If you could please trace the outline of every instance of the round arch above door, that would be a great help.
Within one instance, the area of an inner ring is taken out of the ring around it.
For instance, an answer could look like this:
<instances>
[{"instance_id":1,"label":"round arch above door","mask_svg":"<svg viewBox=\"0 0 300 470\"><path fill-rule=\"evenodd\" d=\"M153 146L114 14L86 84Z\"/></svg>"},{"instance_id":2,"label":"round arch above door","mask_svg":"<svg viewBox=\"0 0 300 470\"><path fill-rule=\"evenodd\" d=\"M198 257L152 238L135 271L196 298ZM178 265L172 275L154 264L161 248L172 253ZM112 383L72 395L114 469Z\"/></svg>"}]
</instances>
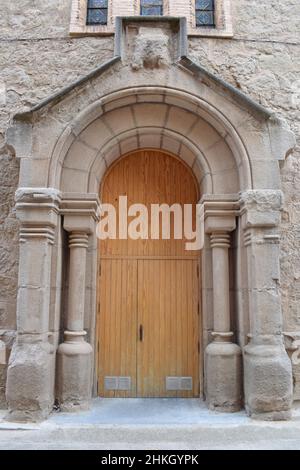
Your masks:
<instances>
[{"instance_id":1,"label":"round arch above door","mask_svg":"<svg viewBox=\"0 0 300 470\"><path fill-rule=\"evenodd\" d=\"M173 218L171 218L171 239L162 239L163 235L160 224L159 239L108 239L99 241L98 313L97 319L98 343L97 367L98 373L98 394L105 397L199 397L202 391L202 377L201 364L199 294L200 290L199 267L199 251L186 251L186 239L174 239ZM197 183L189 167L179 159L167 153L149 149L136 151L121 158L108 170L102 184L100 197L103 204L110 203L115 207L117 216L117 235L119 235L119 196L127 196L127 209L133 204L143 204L148 210L149 238L151 234L151 204L179 204L183 210L183 205L190 204L193 208L193 229L195 229L196 205L199 199ZM129 216L128 225L133 220Z\"/></svg>"}]
</instances>

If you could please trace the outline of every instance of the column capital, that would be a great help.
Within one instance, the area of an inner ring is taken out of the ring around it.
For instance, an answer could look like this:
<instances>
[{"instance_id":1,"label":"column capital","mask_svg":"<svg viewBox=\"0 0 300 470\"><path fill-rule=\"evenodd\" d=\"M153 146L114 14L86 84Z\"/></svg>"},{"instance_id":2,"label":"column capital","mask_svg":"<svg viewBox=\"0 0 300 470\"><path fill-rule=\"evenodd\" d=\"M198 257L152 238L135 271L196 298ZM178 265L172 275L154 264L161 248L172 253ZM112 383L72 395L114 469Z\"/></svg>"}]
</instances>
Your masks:
<instances>
[{"instance_id":1,"label":"column capital","mask_svg":"<svg viewBox=\"0 0 300 470\"><path fill-rule=\"evenodd\" d=\"M58 190L51 188L20 188L15 192L16 209L17 217L20 221L21 225L20 230L20 242L23 243L30 239L45 239L52 244L54 243L55 231L59 213L59 206L61 199L61 195Z\"/></svg>"},{"instance_id":2,"label":"column capital","mask_svg":"<svg viewBox=\"0 0 300 470\"><path fill-rule=\"evenodd\" d=\"M199 217L203 219L205 233L209 234L216 233L231 233L236 227L236 217L239 213L239 199L238 195L206 195L200 200L199 207Z\"/></svg>"},{"instance_id":3,"label":"column capital","mask_svg":"<svg viewBox=\"0 0 300 470\"><path fill-rule=\"evenodd\" d=\"M42 227L42 226L55 228L57 224L57 216L59 213L59 206L61 199L61 192L53 188L20 188L15 192L15 197L17 217L20 221L22 226L31 227Z\"/></svg>"},{"instance_id":4,"label":"column capital","mask_svg":"<svg viewBox=\"0 0 300 470\"><path fill-rule=\"evenodd\" d=\"M60 212L64 217L64 229L69 232L82 232L88 234L92 233L94 231L95 225L98 221L100 216L100 202L97 194L90 194L64 193L62 199L60 206Z\"/></svg>"}]
</instances>

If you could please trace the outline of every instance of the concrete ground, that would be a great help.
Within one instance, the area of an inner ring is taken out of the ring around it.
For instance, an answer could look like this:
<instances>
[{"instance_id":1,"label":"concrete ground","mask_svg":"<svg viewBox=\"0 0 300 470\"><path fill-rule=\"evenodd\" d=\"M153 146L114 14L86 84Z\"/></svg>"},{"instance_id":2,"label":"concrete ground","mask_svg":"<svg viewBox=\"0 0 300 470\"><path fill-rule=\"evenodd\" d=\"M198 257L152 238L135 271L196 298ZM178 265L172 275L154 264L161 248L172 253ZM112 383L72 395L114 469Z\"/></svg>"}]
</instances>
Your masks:
<instances>
[{"instance_id":1,"label":"concrete ground","mask_svg":"<svg viewBox=\"0 0 300 470\"><path fill-rule=\"evenodd\" d=\"M300 406L294 408L292 422L262 422L250 420L243 412L231 414L211 412L206 407L204 403L191 399L99 399L94 399L91 411L74 414L54 412L47 421L39 424L25 424L9 423L4 420L5 411L0 412L0 450L69 449L114 450L118 449L177 450L226 449L270 449L300 450Z\"/></svg>"}]
</instances>

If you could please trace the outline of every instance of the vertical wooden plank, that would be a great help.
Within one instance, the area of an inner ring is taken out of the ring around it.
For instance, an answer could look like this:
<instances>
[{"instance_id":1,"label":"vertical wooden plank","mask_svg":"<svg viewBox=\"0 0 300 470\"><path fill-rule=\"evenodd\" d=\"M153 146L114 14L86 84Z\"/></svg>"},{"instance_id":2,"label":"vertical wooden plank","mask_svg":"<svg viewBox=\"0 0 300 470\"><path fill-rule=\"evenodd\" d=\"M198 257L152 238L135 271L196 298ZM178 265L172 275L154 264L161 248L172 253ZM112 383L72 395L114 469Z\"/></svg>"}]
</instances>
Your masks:
<instances>
[{"instance_id":1,"label":"vertical wooden plank","mask_svg":"<svg viewBox=\"0 0 300 470\"><path fill-rule=\"evenodd\" d=\"M99 392L100 396L109 397L132 397L136 396L136 292L137 287L136 282L137 276L135 260L102 260L100 296L99 329ZM121 391L109 391L104 388L104 376L130 376L132 381L132 388L129 392Z\"/></svg>"}]
</instances>

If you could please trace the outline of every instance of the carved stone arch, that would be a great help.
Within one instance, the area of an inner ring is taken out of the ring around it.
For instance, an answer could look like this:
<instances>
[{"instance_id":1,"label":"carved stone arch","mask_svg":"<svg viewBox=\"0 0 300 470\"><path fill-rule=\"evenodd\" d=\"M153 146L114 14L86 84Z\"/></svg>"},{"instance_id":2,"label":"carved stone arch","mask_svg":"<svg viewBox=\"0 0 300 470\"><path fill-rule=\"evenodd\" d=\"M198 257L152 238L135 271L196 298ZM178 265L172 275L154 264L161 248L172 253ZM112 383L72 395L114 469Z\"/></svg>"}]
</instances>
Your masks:
<instances>
[{"instance_id":1,"label":"carved stone arch","mask_svg":"<svg viewBox=\"0 0 300 470\"><path fill-rule=\"evenodd\" d=\"M119 140L123 140L126 132L135 131L139 134L143 130L149 135L147 128L153 126L157 120L154 113L152 122L150 109L155 110L155 106L173 110L177 113L179 121L181 116L193 116L196 129L202 127L203 136L196 134L195 129L190 137L185 135L182 129L174 129L166 122L155 126L157 130L153 133L170 133L177 134L177 140L183 144L187 143L186 147L192 148L199 161L199 165L204 167L204 175L213 180L212 175L213 170L208 168L209 157L206 157L201 140L205 136L205 132L215 133L216 137L207 147L223 142L223 152L227 150L227 154L231 153L232 162L231 169L235 166L237 170L231 192L253 188L252 166L244 142L235 128L225 116L206 102L194 96L182 91L157 87L121 90L103 98L90 106L77 116L71 124L66 128L55 146L50 163L49 180L49 186L60 188L65 156L72 153L72 146L89 132L90 127L97 126L97 122L104 122L115 113L122 123L122 116L118 115L120 109L124 116L129 109L128 116L135 109L144 107L147 114L147 123L137 121L131 127L122 129L120 133L114 131L108 136L97 143L97 155L93 155L95 161L101 154L101 148L105 145L109 148L109 141L116 138L116 146L120 145ZM229 192L222 188L211 191L217 193ZM173 153L175 148L169 148ZM205 188L204 192L211 192ZM239 179L238 186L235 184Z\"/></svg>"}]
</instances>

